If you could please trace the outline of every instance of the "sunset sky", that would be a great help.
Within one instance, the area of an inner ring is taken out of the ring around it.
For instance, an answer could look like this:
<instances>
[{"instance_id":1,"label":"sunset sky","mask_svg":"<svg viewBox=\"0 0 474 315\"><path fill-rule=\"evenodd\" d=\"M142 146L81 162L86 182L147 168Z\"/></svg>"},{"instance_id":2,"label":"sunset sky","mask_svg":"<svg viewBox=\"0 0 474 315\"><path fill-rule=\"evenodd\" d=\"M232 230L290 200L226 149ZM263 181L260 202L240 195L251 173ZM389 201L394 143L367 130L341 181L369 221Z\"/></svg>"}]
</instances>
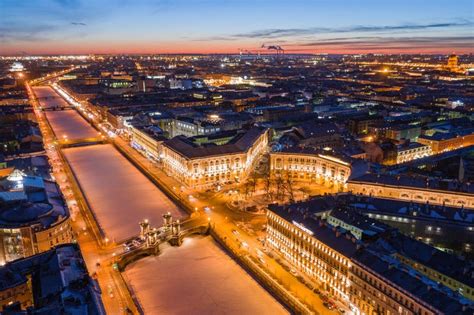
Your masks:
<instances>
[{"instance_id":1,"label":"sunset sky","mask_svg":"<svg viewBox=\"0 0 474 315\"><path fill-rule=\"evenodd\" d=\"M474 53L474 1L468 0L296 0L161 0L154 1L148 0L0 0L0 54L22 54L153 53L238 53L239 49L260 50L263 43L282 46L287 52L328 53L406 52L451 53Z\"/></svg>"}]
</instances>

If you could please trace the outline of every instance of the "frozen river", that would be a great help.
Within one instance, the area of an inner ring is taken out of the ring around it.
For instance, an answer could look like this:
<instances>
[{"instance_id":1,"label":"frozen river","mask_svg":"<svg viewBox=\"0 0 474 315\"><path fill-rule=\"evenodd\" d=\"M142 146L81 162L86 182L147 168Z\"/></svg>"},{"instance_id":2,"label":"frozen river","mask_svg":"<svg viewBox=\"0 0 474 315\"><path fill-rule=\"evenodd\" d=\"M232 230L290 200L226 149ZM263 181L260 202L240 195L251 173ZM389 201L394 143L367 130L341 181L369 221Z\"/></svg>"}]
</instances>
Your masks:
<instances>
[{"instance_id":1,"label":"frozen river","mask_svg":"<svg viewBox=\"0 0 474 315\"><path fill-rule=\"evenodd\" d=\"M59 140L63 140L65 136L70 140L79 139L96 138L100 136L99 132L92 127L79 113L72 109L67 110L49 111L45 112L47 118L56 136Z\"/></svg>"},{"instance_id":2,"label":"frozen river","mask_svg":"<svg viewBox=\"0 0 474 315\"><path fill-rule=\"evenodd\" d=\"M151 182L110 144L63 149L64 154L76 176L83 192L96 216L101 227L109 239L119 242L140 232L138 223L144 219L149 219L152 226L161 226L163 220L162 215L169 212L176 218L182 218L184 214L172 201Z\"/></svg>"},{"instance_id":3,"label":"frozen river","mask_svg":"<svg viewBox=\"0 0 474 315\"><path fill-rule=\"evenodd\" d=\"M49 86L36 86L38 87L33 87L33 90L37 98L39 99L40 103L43 108L64 107L69 107L69 104L61 97L54 91L54 89Z\"/></svg>"},{"instance_id":4,"label":"frozen river","mask_svg":"<svg viewBox=\"0 0 474 315\"><path fill-rule=\"evenodd\" d=\"M78 139L96 138L100 134L78 113L72 109L67 109L65 110L47 110L45 113L48 120L57 138L62 140L66 137L71 140ZM41 86L37 87L33 87L34 92L39 100L42 107L46 109L50 109L58 106L63 107L65 106L69 107L68 103L53 89L49 86Z\"/></svg>"},{"instance_id":5,"label":"frozen river","mask_svg":"<svg viewBox=\"0 0 474 315\"><path fill-rule=\"evenodd\" d=\"M124 274L126 281L130 284L146 314L228 314L269 315L288 314L288 311L251 277L219 247L211 237L186 238L181 247L166 247L159 256L144 258L128 266Z\"/></svg>"}]
</instances>

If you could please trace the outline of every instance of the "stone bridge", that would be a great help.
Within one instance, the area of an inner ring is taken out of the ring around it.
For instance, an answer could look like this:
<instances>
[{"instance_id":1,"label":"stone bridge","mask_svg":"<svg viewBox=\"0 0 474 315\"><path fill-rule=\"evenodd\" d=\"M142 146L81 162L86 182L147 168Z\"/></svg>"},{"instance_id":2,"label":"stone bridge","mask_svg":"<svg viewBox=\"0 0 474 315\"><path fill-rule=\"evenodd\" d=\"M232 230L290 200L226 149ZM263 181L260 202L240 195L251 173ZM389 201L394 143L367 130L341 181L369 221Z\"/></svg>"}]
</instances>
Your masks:
<instances>
[{"instance_id":1,"label":"stone bridge","mask_svg":"<svg viewBox=\"0 0 474 315\"><path fill-rule=\"evenodd\" d=\"M132 250L128 251L116 256L115 262L118 270L123 271L127 266L127 265L147 256L155 256L160 254L160 245L167 242L173 246L180 246L182 243L185 237L196 234L205 235L209 233L210 223L208 219L201 216L195 218L191 218L182 222L178 220L173 221L170 213L163 215L164 222L162 227L158 228L151 228L150 224L147 219L140 223L140 235L130 238L129 240L140 238L145 242L142 245Z\"/></svg>"}]
</instances>

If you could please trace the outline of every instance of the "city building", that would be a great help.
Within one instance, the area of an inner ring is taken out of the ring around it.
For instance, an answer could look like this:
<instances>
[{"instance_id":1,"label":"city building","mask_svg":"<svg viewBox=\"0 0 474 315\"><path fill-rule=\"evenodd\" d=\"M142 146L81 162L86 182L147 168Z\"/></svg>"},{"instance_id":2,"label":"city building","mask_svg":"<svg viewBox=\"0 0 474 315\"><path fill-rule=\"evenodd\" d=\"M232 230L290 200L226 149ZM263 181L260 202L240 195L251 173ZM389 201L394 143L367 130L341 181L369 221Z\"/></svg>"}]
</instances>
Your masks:
<instances>
[{"instance_id":1,"label":"city building","mask_svg":"<svg viewBox=\"0 0 474 315\"><path fill-rule=\"evenodd\" d=\"M369 196L418 202L419 203L428 203L437 205L468 208L474 208L474 185L471 185L450 180L439 180L427 178L423 176L393 175L369 173L350 179L347 184L347 191L357 194Z\"/></svg>"},{"instance_id":2,"label":"city building","mask_svg":"<svg viewBox=\"0 0 474 315\"><path fill-rule=\"evenodd\" d=\"M368 218L355 208L359 203L357 196L342 194L338 195L321 197L288 205L269 205L267 213L267 245L283 258L294 268L302 272L319 287L349 305L355 314L470 314L473 310L474 303L472 294L474 267L471 262L441 251L400 233L395 229L373 218Z\"/></svg>"},{"instance_id":3,"label":"city building","mask_svg":"<svg viewBox=\"0 0 474 315\"><path fill-rule=\"evenodd\" d=\"M418 125L397 125L399 126L388 127L385 131L385 137L398 141L404 140L416 141L419 136L420 136L421 132L421 127Z\"/></svg>"},{"instance_id":4,"label":"city building","mask_svg":"<svg viewBox=\"0 0 474 315\"><path fill-rule=\"evenodd\" d=\"M97 283L89 276L80 251L76 245L65 244L40 254L10 262L0 268L0 313L5 314L82 314L101 315L106 313L102 303L100 289Z\"/></svg>"},{"instance_id":5,"label":"city building","mask_svg":"<svg viewBox=\"0 0 474 315\"><path fill-rule=\"evenodd\" d=\"M303 272L317 282L325 290L331 294L349 301L349 270L351 266L350 258L356 253L358 246L356 238L347 234L343 235L340 230L330 225L318 217L313 217L311 212L302 207L295 209L270 205L267 214L267 234L266 239L268 246L276 251L293 266Z\"/></svg>"},{"instance_id":6,"label":"city building","mask_svg":"<svg viewBox=\"0 0 474 315\"><path fill-rule=\"evenodd\" d=\"M131 132L132 136L131 143L132 147L140 151L152 159L159 160L161 152L161 143L167 139L163 134L163 131L159 127L155 126L149 126L145 127L139 126L131 126Z\"/></svg>"},{"instance_id":7,"label":"city building","mask_svg":"<svg viewBox=\"0 0 474 315\"><path fill-rule=\"evenodd\" d=\"M417 142L426 145L430 146L433 154L437 154L465 147L474 145L474 128L469 128L446 133L437 132L432 135L422 135L418 138Z\"/></svg>"},{"instance_id":8,"label":"city building","mask_svg":"<svg viewBox=\"0 0 474 315\"><path fill-rule=\"evenodd\" d=\"M253 169L255 164L260 156L267 150L268 142L268 134L269 130L265 128L253 127L253 128L239 132L230 140L227 143L218 145L215 143L195 143L192 138L188 139L183 136L179 136L163 142L161 158L165 171L170 175L175 177L184 184L195 187L201 187L233 181L241 181L245 179Z\"/></svg>"},{"instance_id":9,"label":"city building","mask_svg":"<svg viewBox=\"0 0 474 315\"><path fill-rule=\"evenodd\" d=\"M0 192L0 260L1 264L20 258L29 256L46 251L59 244L70 243L74 241L74 236L70 222L70 215L59 188L56 183L36 176L27 176L15 169L6 179L0 181L0 185L6 190Z\"/></svg>"},{"instance_id":10,"label":"city building","mask_svg":"<svg viewBox=\"0 0 474 315\"><path fill-rule=\"evenodd\" d=\"M344 184L351 174L351 165L347 162L333 156L322 154L310 148L293 147L277 152L270 152L270 172L271 176L287 176L295 181L320 182L329 181L335 183Z\"/></svg>"},{"instance_id":11,"label":"city building","mask_svg":"<svg viewBox=\"0 0 474 315\"><path fill-rule=\"evenodd\" d=\"M408 142L410 143L395 145L392 149L387 151L386 157L384 159L384 164L391 165L404 163L432 155L432 150L430 146L415 142Z\"/></svg>"},{"instance_id":12,"label":"city building","mask_svg":"<svg viewBox=\"0 0 474 315\"><path fill-rule=\"evenodd\" d=\"M444 292L443 288L433 281L389 256L368 250L356 252L351 261L351 269L349 277L351 282L350 291L351 302L355 305L361 314L424 314L428 315L443 314L472 314L472 305L462 303L462 299L450 296L451 293Z\"/></svg>"}]
</instances>

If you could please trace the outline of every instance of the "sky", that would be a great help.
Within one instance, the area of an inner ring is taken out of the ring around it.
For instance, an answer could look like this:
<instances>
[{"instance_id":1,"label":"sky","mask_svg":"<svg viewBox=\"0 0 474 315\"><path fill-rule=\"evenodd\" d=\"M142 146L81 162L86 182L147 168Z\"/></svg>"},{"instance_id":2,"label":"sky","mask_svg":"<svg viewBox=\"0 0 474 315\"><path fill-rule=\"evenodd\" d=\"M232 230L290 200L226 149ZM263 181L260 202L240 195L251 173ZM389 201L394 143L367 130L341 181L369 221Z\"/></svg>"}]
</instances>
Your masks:
<instances>
[{"instance_id":1,"label":"sky","mask_svg":"<svg viewBox=\"0 0 474 315\"><path fill-rule=\"evenodd\" d=\"M261 45L279 45L289 53L474 53L474 0L239 0L29 0L0 0L0 54L78 54L101 53L237 53L241 50L265 52Z\"/></svg>"}]
</instances>

